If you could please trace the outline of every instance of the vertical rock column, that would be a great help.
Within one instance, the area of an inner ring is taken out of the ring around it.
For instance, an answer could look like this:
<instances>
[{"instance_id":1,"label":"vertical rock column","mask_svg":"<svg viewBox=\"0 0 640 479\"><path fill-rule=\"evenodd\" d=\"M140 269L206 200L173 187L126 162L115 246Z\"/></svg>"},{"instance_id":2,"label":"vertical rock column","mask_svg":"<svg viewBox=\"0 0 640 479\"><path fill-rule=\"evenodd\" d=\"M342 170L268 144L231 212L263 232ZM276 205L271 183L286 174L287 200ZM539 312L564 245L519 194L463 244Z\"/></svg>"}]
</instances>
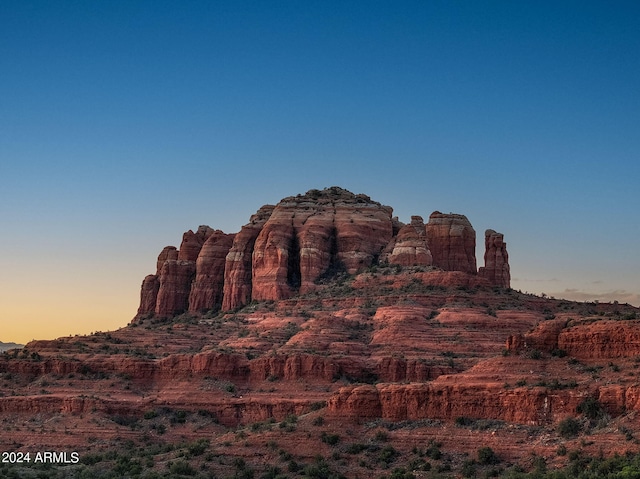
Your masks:
<instances>
[{"instance_id":1,"label":"vertical rock column","mask_svg":"<svg viewBox=\"0 0 640 479\"><path fill-rule=\"evenodd\" d=\"M224 275L226 256L233 245L234 234L227 234L217 229L208 238L202 247L196 261L196 271L189 297L189 312L200 312L213 309L222 305L224 285Z\"/></svg>"},{"instance_id":2,"label":"vertical rock column","mask_svg":"<svg viewBox=\"0 0 640 479\"><path fill-rule=\"evenodd\" d=\"M166 247L157 260L160 271L158 277L159 285L155 309L155 315L162 317L167 317L182 313L188 310L191 287L196 271L196 260L204 243L214 231L207 226L200 226L196 232L190 230L184 233L180 249L176 252L174 247ZM165 262L160 261L166 257Z\"/></svg>"},{"instance_id":3,"label":"vertical rock column","mask_svg":"<svg viewBox=\"0 0 640 479\"><path fill-rule=\"evenodd\" d=\"M489 229L485 231L485 249L484 260L485 266L480 268L478 274L483 277L489 280L493 285L506 288L510 288L510 267L508 261L508 255L503 235L493 230Z\"/></svg>"},{"instance_id":4,"label":"vertical rock column","mask_svg":"<svg viewBox=\"0 0 640 479\"><path fill-rule=\"evenodd\" d=\"M134 318L134 322L139 320L146 316L153 315L156 311L157 299L160 286L160 276L162 268L165 262L169 260L177 260L178 256L178 249L174 246L166 246L158 256L156 266L156 274L146 276L142 283L140 303L136 316Z\"/></svg>"},{"instance_id":5,"label":"vertical rock column","mask_svg":"<svg viewBox=\"0 0 640 479\"><path fill-rule=\"evenodd\" d=\"M436 211L430 215L429 221L426 227L427 243L433 259L433 265L447 271L460 271L476 275L477 271L475 252L476 240L476 233L466 216L452 213L446 214Z\"/></svg>"},{"instance_id":6,"label":"vertical rock column","mask_svg":"<svg viewBox=\"0 0 640 479\"><path fill-rule=\"evenodd\" d=\"M157 275L149 275L144 278L141 286L140 303L134 322L135 322L144 317L154 313L155 311L157 296L159 288L159 281Z\"/></svg>"},{"instance_id":7,"label":"vertical rock column","mask_svg":"<svg viewBox=\"0 0 640 479\"><path fill-rule=\"evenodd\" d=\"M179 260L168 260L163 264L159 279L159 287L155 312L156 316L163 317L170 317L185 312L188 308L188 301L190 292L191 284L195 275L195 261Z\"/></svg>"},{"instance_id":8,"label":"vertical rock column","mask_svg":"<svg viewBox=\"0 0 640 479\"><path fill-rule=\"evenodd\" d=\"M275 207L271 205L265 205L252 217L247 225L243 226L240 232L236 234L231 248L226 257L224 277L224 289L222 310L231 310L248 303L251 299L252 287L252 254L256 240L265 223L271 215Z\"/></svg>"}]
</instances>

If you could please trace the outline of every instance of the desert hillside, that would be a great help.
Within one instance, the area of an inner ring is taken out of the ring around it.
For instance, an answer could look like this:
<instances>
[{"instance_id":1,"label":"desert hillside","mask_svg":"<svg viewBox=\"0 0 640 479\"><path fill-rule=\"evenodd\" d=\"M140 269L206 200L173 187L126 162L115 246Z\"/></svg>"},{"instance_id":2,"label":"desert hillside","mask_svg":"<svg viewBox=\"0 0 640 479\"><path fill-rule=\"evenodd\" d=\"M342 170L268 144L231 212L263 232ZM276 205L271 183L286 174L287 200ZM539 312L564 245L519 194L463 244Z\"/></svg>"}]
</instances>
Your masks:
<instances>
[{"instance_id":1,"label":"desert hillside","mask_svg":"<svg viewBox=\"0 0 640 479\"><path fill-rule=\"evenodd\" d=\"M638 453L637 429L640 406L640 323L637 308L624 304L579 303L526 294L511 289L508 255L503 235L492 230L485 231L483 267L477 268L475 230L464 215L433 212L426 222L416 214L407 225L393 217L392 208L334 186L283 199L279 204L263 206L238 233L227 233L205 226L185 233L180 247L167 246L160 252L154 273L143 279L139 310L129 325L116 331L33 342L0 356L0 451L78 451L80 463L49 465L44 473L40 464L0 464L1 477L477 477L547 471L566 466L589 469L585 458L600 457L601 464L617 454Z\"/></svg>"}]
</instances>

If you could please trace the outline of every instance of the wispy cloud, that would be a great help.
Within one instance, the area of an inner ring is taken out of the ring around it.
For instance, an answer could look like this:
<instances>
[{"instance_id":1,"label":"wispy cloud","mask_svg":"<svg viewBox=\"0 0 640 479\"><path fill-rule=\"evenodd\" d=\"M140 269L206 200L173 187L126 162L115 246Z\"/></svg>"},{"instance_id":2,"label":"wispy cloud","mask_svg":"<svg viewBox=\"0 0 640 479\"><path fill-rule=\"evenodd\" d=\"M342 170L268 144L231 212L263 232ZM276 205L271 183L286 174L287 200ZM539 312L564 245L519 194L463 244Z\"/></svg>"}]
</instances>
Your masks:
<instances>
[{"instance_id":1,"label":"wispy cloud","mask_svg":"<svg viewBox=\"0 0 640 479\"><path fill-rule=\"evenodd\" d=\"M568 288L563 291L548 293L554 297L577 301L593 301L610 302L617 301L621 303L628 303L636 306L640 306L640 294L631 292L624 290L616 290L604 292L593 292L583 291L576 289L570 289Z\"/></svg>"}]
</instances>

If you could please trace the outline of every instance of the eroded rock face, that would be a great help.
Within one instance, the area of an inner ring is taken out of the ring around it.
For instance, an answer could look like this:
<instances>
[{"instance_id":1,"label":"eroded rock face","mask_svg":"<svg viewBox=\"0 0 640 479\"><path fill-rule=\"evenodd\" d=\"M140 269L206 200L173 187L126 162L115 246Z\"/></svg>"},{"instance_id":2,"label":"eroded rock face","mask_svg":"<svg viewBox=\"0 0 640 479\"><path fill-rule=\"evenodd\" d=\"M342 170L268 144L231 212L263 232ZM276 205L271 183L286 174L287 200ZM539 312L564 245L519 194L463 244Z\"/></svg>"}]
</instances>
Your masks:
<instances>
[{"instance_id":1,"label":"eroded rock face","mask_svg":"<svg viewBox=\"0 0 640 479\"><path fill-rule=\"evenodd\" d=\"M558 348L564 350L570 355L579 359L608 359L640 357L640 322L635 320L630 321L600 321L596 323L579 325L562 330L558 336Z\"/></svg>"},{"instance_id":2,"label":"eroded rock face","mask_svg":"<svg viewBox=\"0 0 640 479\"><path fill-rule=\"evenodd\" d=\"M390 207L383 206L364 195L357 195L337 187L322 190L312 190L303 195L283 199L276 207L256 239L253 260L252 298L258 300L272 300L286 298L299 291L306 292L313 289L315 281L322 276L342 270L352 273L372 264L392 237L393 227Z\"/></svg>"},{"instance_id":3,"label":"eroded rock face","mask_svg":"<svg viewBox=\"0 0 640 479\"><path fill-rule=\"evenodd\" d=\"M189 309L189 297L191 290L191 284L194 278L196 270L196 261L205 241L215 231L207 226L200 226L196 232L190 230L184 233L179 251L175 246L166 246L158 256L156 278L147 277L143 283L141 294L141 304L136 318L154 312L156 316L167 317L182 313ZM155 309L150 309L153 304Z\"/></svg>"},{"instance_id":4,"label":"eroded rock face","mask_svg":"<svg viewBox=\"0 0 640 479\"><path fill-rule=\"evenodd\" d=\"M206 240L215 231L208 226L200 226L196 232L190 230L184 233L181 245L178 252L178 258L176 259L187 261L196 261L201 250Z\"/></svg>"},{"instance_id":5,"label":"eroded rock face","mask_svg":"<svg viewBox=\"0 0 640 479\"><path fill-rule=\"evenodd\" d=\"M404 266L431 266L433 262L432 255L427 245L425 225L421 216L412 216L411 224L401 227L396 237L393 238L388 248L390 251L382 259L391 264L398 264Z\"/></svg>"},{"instance_id":6,"label":"eroded rock face","mask_svg":"<svg viewBox=\"0 0 640 479\"><path fill-rule=\"evenodd\" d=\"M485 251L484 258L485 266L480 268L478 274L483 277L487 278L493 285L508 288L510 287L510 269L508 261L508 255L503 235L493 230L489 229L485 231Z\"/></svg>"},{"instance_id":7,"label":"eroded rock face","mask_svg":"<svg viewBox=\"0 0 640 479\"><path fill-rule=\"evenodd\" d=\"M166 246L161 252L158 257L157 261L156 276L160 276L162 268L165 262L169 260L178 260L178 249L174 246Z\"/></svg>"},{"instance_id":8,"label":"eroded rock face","mask_svg":"<svg viewBox=\"0 0 640 479\"><path fill-rule=\"evenodd\" d=\"M561 333L567 325L567 319L559 318L542 322L533 330L525 334L512 335L507 338L506 345L506 349L517 353L535 350L550 352L559 348L559 337Z\"/></svg>"},{"instance_id":9,"label":"eroded rock face","mask_svg":"<svg viewBox=\"0 0 640 479\"><path fill-rule=\"evenodd\" d=\"M196 272L195 279L192 285L189 297L189 312L199 312L213 309L222 305L224 285L224 276L226 257L232 246L235 235L216 230L211 233L201 249L196 261Z\"/></svg>"},{"instance_id":10,"label":"eroded rock face","mask_svg":"<svg viewBox=\"0 0 640 479\"><path fill-rule=\"evenodd\" d=\"M505 390L500 384L482 384L457 381L453 378L443 377L430 383L405 385L399 384L380 384L374 387L351 386L342 388L328 400L328 414L343 418L379 417L395 421L406 420L433 419L452 420L458 417L489 418L527 424L547 424L559 417L573 413L579 401L574 392L564 391L552 395L543 388L530 390L522 389Z\"/></svg>"},{"instance_id":11,"label":"eroded rock face","mask_svg":"<svg viewBox=\"0 0 640 479\"><path fill-rule=\"evenodd\" d=\"M463 215L450 213L446 214L436 211L430 215L426 228L427 236L427 243L433 259L433 265L448 271L460 271L476 275L477 271L475 253L476 234L468 219Z\"/></svg>"},{"instance_id":12,"label":"eroded rock face","mask_svg":"<svg viewBox=\"0 0 640 479\"><path fill-rule=\"evenodd\" d=\"M157 275L147 275L143 281L141 288L141 294L140 305L137 313L136 318L142 317L151 314L155 312L157 297L160 285Z\"/></svg>"},{"instance_id":13,"label":"eroded rock face","mask_svg":"<svg viewBox=\"0 0 640 479\"><path fill-rule=\"evenodd\" d=\"M421 216L412 216L410 224L405 225L392 215L392 208L381 204L362 194L354 194L337 186L285 198L276 205L264 205L236 235L229 235L206 226L184 233L180 248L169 246L164 248L158 258L155 279L148 277L142 285L140 307L136 318L153 313L165 316L185 311L200 312L221 306L222 310L232 310L255 300L278 300L313 291L340 272L355 273L379 261L406 266L430 266L467 275L476 275L475 232L464 215L433 212L426 227ZM479 276L489 284L508 287L510 279L508 257L502 235L487 229L485 263Z\"/></svg>"},{"instance_id":14,"label":"eroded rock face","mask_svg":"<svg viewBox=\"0 0 640 479\"><path fill-rule=\"evenodd\" d=\"M159 286L156 304L155 312L156 316L165 317L173 316L187 311L191 286L196 270L196 266L195 261L175 260L166 260L163 265L159 277Z\"/></svg>"},{"instance_id":15,"label":"eroded rock face","mask_svg":"<svg viewBox=\"0 0 640 479\"><path fill-rule=\"evenodd\" d=\"M252 216L248 224L242 227L241 231L235 235L232 247L226 257L224 279L224 293L222 310L230 310L246 304L251 300L252 287L252 255L255 242L263 226L273 212L275 205L265 205Z\"/></svg>"}]
</instances>

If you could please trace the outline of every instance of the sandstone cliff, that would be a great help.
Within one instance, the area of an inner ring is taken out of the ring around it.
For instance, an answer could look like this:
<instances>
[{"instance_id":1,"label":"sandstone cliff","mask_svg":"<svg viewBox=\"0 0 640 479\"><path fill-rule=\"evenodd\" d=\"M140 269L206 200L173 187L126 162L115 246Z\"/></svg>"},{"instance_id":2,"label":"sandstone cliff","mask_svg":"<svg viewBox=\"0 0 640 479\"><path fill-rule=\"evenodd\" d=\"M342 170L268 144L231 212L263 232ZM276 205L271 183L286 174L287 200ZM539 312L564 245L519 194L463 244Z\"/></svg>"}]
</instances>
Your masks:
<instances>
[{"instance_id":1,"label":"sandstone cliff","mask_svg":"<svg viewBox=\"0 0 640 479\"><path fill-rule=\"evenodd\" d=\"M341 269L352 274L374 262L392 237L391 208L383 206L364 195L357 195L336 187L323 191L313 190L304 195L286 198L279 203L257 237L253 254L252 298L259 300L274 300L290 297L293 293L312 291L315 282L323 275L330 275Z\"/></svg>"},{"instance_id":2,"label":"sandstone cliff","mask_svg":"<svg viewBox=\"0 0 640 479\"><path fill-rule=\"evenodd\" d=\"M475 252L476 242L476 234L468 219L464 215L456 214L446 214L436 211L430 215L426 228L427 242L433 258L433 265L448 271L460 271L473 274L477 273Z\"/></svg>"},{"instance_id":3,"label":"sandstone cliff","mask_svg":"<svg viewBox=\"0 0 640 479\"><path fill-rule=\"evenodd\" d=\"M485 251L484 258L485 266L480 268L478 274L483 277L487 278L494 285L506 288L510 287L510 269L508 261L508 255L505 242L502 234L488 228L485 233Z\"/></svg>"},{"instance_id":4,"label":"sandstone cliff","mask_svg":"<svg viewBox=\"0 0 640 479\"><path fill-rule=\"evenodd\" d=\"M222 304L224 284L224 273L226 258L233 244L234 234L226 234L218 229L211 234L203 245L196 260L196 269L195 278L192 285L189 297L189 311L194 312L199 312L214 309Z\"/></svg>"},{"instance_id":5,"label":"sandstone cliff","mask_svg":"<svg viewBox=\"0 0 640 479\"><path fill-rule=\"evenodd\" d=\"M251 300L252 272L252 255L255 242L263 226L272 213L275 207L271 205L265 205L252 216L248 224L242 227L241 231L235 235L232 247L226 257L224 273L223 299L222 306L223 310L231 310L247 303Z\"/></svg>"},{"instance_id":6,"label":"sandstone cliff","mask_svg":"<svg viewBox=\"0 0 640 479\"><path fill-rule=\"evenodd\" d=\"M156 274L147 276L142 284L140 306L135 320L153 314L160 317L169 317L186 311L197 313L215 309L232 310L255 300L278 300L318 290L318 285L342 273L353 274L377 263L430 267L476 275L475 232L465 215L432 213L426 226L420 216L412 216L410 224L404 225L392 216L392 208L381 204L362 194L354 194L337 186L322 190L311 190L305 194L285 198L276 205L264 205L237 234L226 234L203 225L196 231L185 232L180 249L170 246L163 249L157 260ZM509 268L506 247L501 234L488 230L485 239L485 266L479 273L492 285L509 287Z\"/></svg>"},{"instance_id":7,"label":"sandstone cliff","mask_svg":"<svg viewBox=\"0 0 640 479\"><path fill-rule=\"evenodd\" d=\"M418 216L412 216L410 225L403 225L397 234L386 248L387 252L383 256L383 260L391 264L398 264L404 266L431 266L433 262L432 256L427 244L425 226L422 217Z\"/></svg>"}]
</instances>

